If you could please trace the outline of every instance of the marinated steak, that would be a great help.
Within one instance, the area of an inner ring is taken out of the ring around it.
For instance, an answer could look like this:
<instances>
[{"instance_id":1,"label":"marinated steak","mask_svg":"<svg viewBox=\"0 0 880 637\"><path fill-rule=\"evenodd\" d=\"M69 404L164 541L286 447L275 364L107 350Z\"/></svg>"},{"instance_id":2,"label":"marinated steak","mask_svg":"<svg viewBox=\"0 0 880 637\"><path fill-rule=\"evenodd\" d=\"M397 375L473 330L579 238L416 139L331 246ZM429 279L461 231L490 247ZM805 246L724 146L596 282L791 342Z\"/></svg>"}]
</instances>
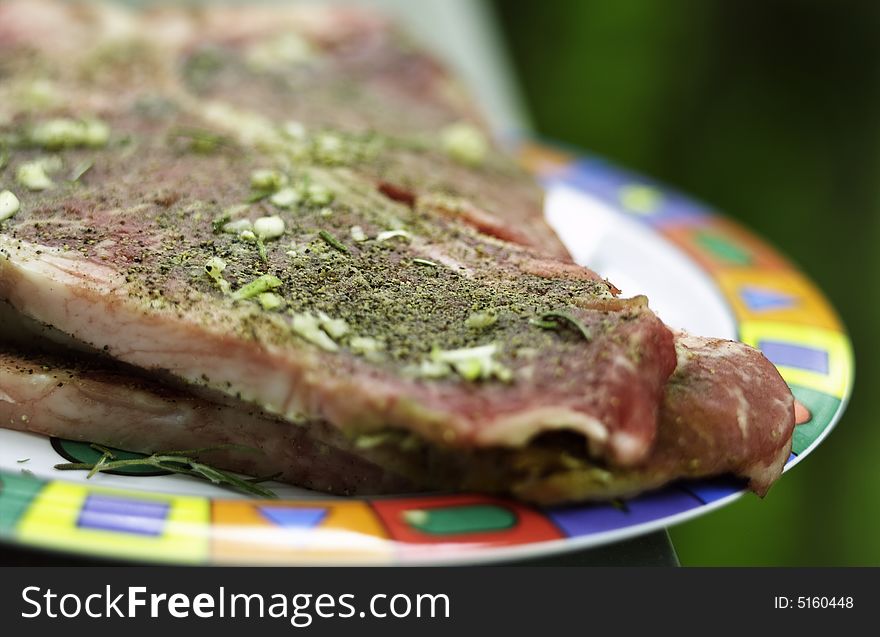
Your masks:
<instances>
[{"instance_id":1,"label":"marinated steak","mask_svg":"<svg viewBox=\"0 0 880 637\"><path fill-rule=\"evenodd\" d=\"M202 453L198 457L216 467L255 476L266 476L308 488L341 495L361 495L412 490L414 485L357 455L355 446L331 426L298 427L248 407L212 402L184 390L173 389L102 361L73 361L53 356L0 347L0 419L5 428L85 441L147 454L178 449L202 449L226 445L231 448Z\"/></svg>"},{"instance_id":2,"label":"marinated steak","mask_svg":"<svg viewBox=\"0 0 880 637\"><path fill-rule=\"evenodd\" d=\"M782 379L756 350L739 343L677 335L679 364L667 387L657 441L648 459L635 469L614 469L592 460L573 435L547 434L526 449L453 451L424 443L410 433L390 430L349 439L324 422L298 427L215 395L206 396L148 378L136 371L90 353L67 350L52 329L38 328L0 304L5 329L0 347L0 419L7 428L88 441L144 453L231 444L247 448L204 454L216 467L253 475L276 474L283 481L335 494L362 495L433 489L464 489L503 494L542 504L631 496L681 478L695 478L729 473L749 479L749 487L762 496L778 476L790 453L793 403ZM44 351L34 351L34 343L43 344ZM24 333L12 340L16 329Z\"/></svg>"},{"instance_id":3,"label":"marinated steak","mask_svg":"<svg viewBox=\"0 0 880 637\"><path fill-rule=\"evenodd\" d=\"M571 430L585 438L592 454L614 465L630 466L643 460L654 442L661 391L676 362L671 334L650 311L644 298L616 299L613 287L589 271L484 234L469 223L471 203L462 191L447 196L428 188L437 205L409 202L376 187L379 167L426 162L441 170L463 160L471 177L514 187L524 178L488 146L474 165L472 141L488 139L473 122L449 144L428 129L417 143L368 130L297 127L197 94L186 83L183 51L140 41L135 49L104 51L100 30L92 47L59 53L60 43L25 54L22 33L1 40L12 83L50 82L59 100L53 107L7 106L6 144L10 156L1 178L20 193L21 207L4 222L0 239L0 295L24 314L51 325L120 360L216 390L290 420L321 419L350 434L400 428L434 444L457 448L525 446L544 430ZM126 83L122 64L149 65L153 83ZM247 57L247 44L239 41L229 54ZM390 55L391 37L379 44L380 58ZM404 122L410 114L405 101L393 119Z\"/></svg>"},{"instance_id":4,"label":"marinated steak","mask_svg":"<svg viewBox=\"0 0 880 637\"><path fill-rule=\"evenodd\" d=\"M227 441L261 449L260 467L276 466L287 481L339 493L376 493L409 488L474 489L548 503L626 496L681 478L736 473L763 495L789 456L794 417L792 395L770 362L745 345L672 333L649 311L645 298L621 299L615 286L573 263L541 214L539 189L495 150L462 92L432 59L407 47L381 18L349 9L157 11L137 17L104 7L14 2L0 5L0 75L0 123L0 185L18 194L0 226L0 294L20 311L141 370L103 359L72 363L70 353L45 359L9 347L0 358L0 389L10 388L0 416L32 410L7 426L84 439L141 452ZM254 455L224 452L211 459L224 468L254 474ZM67 389L52 385L53 375L65 376ZM67 417L52 419L61 404Z\"/></svg>"}]
</instances>

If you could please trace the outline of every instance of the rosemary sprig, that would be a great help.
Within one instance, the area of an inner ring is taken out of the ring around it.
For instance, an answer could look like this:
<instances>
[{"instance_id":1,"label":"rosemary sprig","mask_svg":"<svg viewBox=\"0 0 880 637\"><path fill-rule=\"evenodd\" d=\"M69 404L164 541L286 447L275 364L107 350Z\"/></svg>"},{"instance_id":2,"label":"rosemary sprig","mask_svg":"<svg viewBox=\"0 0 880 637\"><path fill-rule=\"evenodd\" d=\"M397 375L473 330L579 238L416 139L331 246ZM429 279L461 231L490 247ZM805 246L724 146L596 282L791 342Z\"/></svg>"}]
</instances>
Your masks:
<instances>
[{"instance_id":1,"label":"rosemary sprig","mask_svg":"<svg viewBox=\"0 0 880 637\"><path fill-rule=\"evenodd\" d=\"M93 444L93 448L103 453L96 463L63 463L55 465L56 470L87 470L89 479L98 472L115 470L124 467L145 466L206 480L216 485L229 487L249 495L266 498L277 498L274 492L257 484L272 477L253 480L243 479L233 474L208 465L191 458L205 452L233 448L254 450L240 445L223 445L198 449L175 451L157 452L147 457L123 460L117 459L113 452L105 447Z\"/></svg>"},{"instance_id":2,"label":"rosemary sprig","mask_svg":"<svg viewBox=\"0 0 880 637\"><path fill-rule=\"evenodd\" d=\"M590 330L577 318L565 312L553 311L545 313L538 319L529 319L530 324L534 325L543 329L558 329L560 326L559 320L566 322L578 330L586 341L592 341L592 335Z\"/></svg>"}]
</instances>

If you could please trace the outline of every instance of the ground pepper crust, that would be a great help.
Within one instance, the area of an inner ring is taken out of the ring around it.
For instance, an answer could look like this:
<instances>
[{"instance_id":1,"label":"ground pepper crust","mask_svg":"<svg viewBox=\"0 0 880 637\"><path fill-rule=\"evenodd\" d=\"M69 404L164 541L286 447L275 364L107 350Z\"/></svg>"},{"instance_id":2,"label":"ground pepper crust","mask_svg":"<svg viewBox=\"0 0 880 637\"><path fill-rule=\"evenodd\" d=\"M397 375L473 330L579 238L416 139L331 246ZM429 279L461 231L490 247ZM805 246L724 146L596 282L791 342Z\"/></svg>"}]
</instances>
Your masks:
<instances>
[{"instance_id":1,"label":"ground pepper crust","mask_svg":"<svg viewBox=\"0 0 880 637\"><path fill-rule=\"evenodd\" d=\"M150 338L174 328L180 341L204 339L191 353L208 357L202 368L164 353L161 341L148 357L128 347L117 329L97 335L77 322L76 336L125 360L153 368L167 368L193 382L204 383L286 415L299 410L354 431L406 425L430 439L461 445L522 444L544 427L574 427L589 437L594 452L624 465L642 459L653 441L662 386L674 364L670 334L640 301L605 307L612 288L588 271L550 262L526 250L478 233L460 219L401 202L378 191L375 180L419 157L445 171L452 161L435 147L373 132L356 138L334 129L354 156L330 162L297 148L273 146L250 117L225 126L178 74L188 58L138 42L133 51L118 42L111 55L99 47L62 65L44 50L39 63L22 62L14 78L30 78L47 64L58 78L54 88L67 103L47 110L25 108L11 114L3 131L11 155L1 176L5 184L25 162L52 154L27 146L28 130L52 116L99 116L113 131L106 148L60 152L65 172L84 159L95 163L74 185L56 177L55 189L23 195L21 211L3 225L5 260L0 288L23 312L47 312L28 297L22 263L41 263L43 277L56 277L59 260L89 269L92 279L70 287L78 312L111 312L123 327L140 316ZM218 256L228 263L223 275L235 290L266 273L280 278L279 294L293 313L322 312L345 321L352 335L377 339L384 345L377 359L355 354L344 337L338 353L324 353L292 332L289 312L264 312L254 301L233 302L203 273L206 261ZM256 245L215 230L213 220L252 197L249 174L263 168L282 169L294 183L321 184L336 196L330 205L305 205L286 212L261 200L236 217L251 219L278 213L287 228L281 239L265 242L265 262ZM512 373L512 381L469 382L455 376L426 381L412 372L436 348L447 350L498 343L497 363ZM107 94L104 79L118 76L125 65L158 67L156 84L122 86ZM514 187L520 180L494 153L482 168L455 168L476 182L497 179ZM227 347L253 378L267 379L267 369L290 377L288 386L250 384L218 366ZM589 342L563 325L552 331L536 327L528 321L553 311L570 313L594 335ZM491 310L497 322L481 331L467 326L470 314ZM403 228L412 236L378 241L377 233ZM210 152L192 140L191 129L208 132ZM359 243L351 238L351 228L358 225L371 240ZM320 230L344 244L345 253L334 248ZM260 84L255 94L276 96Z\"/></svg>"}]
</instances>

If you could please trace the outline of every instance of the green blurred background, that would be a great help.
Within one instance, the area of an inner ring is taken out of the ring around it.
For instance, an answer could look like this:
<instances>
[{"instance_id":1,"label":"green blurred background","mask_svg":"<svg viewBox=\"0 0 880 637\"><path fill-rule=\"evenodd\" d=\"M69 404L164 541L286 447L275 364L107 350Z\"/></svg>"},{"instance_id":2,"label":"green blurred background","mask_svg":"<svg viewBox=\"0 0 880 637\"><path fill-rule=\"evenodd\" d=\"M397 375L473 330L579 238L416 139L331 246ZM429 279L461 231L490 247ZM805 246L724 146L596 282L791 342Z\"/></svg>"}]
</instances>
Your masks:
<instances>
[{"instance_id":1,"label":"green blurred background","mask_svg":"<svg viewBox=\"0 0 880 637\"><path fill-rule=\"evenodd\" d=\"M763 501L753 496L670 531L684 565L880 565L880 419L874 409L880 404L880 371L875 357L880 351L880 296L874 276L880 269L877 244L880 218L880 2L844 2L797 0L555 0L543 2L495 0L494 4L539 134L589 150L687 191L740 220L776 245L824 289L840 312L853 338L857 361L855 394L843 420L818 451L781 480Z\"/></svg>"}]
</instances>

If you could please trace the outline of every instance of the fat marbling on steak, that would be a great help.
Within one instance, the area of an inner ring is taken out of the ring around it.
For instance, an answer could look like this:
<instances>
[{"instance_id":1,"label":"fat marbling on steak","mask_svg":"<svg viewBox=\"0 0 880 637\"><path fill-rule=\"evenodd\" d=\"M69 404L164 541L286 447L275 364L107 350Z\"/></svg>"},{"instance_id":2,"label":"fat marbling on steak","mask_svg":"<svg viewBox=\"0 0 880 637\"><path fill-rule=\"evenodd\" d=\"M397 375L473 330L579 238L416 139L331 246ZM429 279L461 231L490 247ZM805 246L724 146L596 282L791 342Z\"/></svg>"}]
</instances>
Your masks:
<instances>
[{"instance_id":1,"label":"fat marbling on steak","mask_svg":"<svg viewBox=\"0 0 880 637\"><path fill-rule=\"evenodd\" d=\"M391 38L364 46L351 73L359 75L364 56L376 55L379 81L365 81L364 109L373 101L384 119L398 124L391 133L344 122L281 121L234 103L234 89L208 96L186 76L202 33L178 13L153 16L176 41L153 38L149 19L124 39L103 37L96 9L55 8L69 14L73 46L32 33L14 11L28 12L31 3L12 3L2 8L4 90L27 98L3 101L4 143L9 154L1 178L20 195L21 207L3 223L0 239L0 294L22 313L49 324L122 361L210 388L289 420L321 419L352 435L399 429L431 444L455 449L523 447L544 431L571 430L586 439L591 454L613 465L632 466L646 457L655 438L658 404L676 360L670 332L650 311L644 298L617 299L614 288L590 271L502 240L488 227L493 215L467 188L450 192L416 172L405 190L417 193L414 201L395 190L408 164L469 176L465 183L515 191L524 178L491 147L475 121L451 105L420 110L410 106L421 96L400 89L401 100L378 102L391 79L379 73L393 53ZM344 50L300 28L313 57L300 62L314 73L345 72ZM219 43L249 64L251 74L270 73L288 49L261 51L263 38ZM357 87L348 81L309 96L331 108ZM80 27L94 36L87 47L75 38ZM167 28L179 16L180 31Z\"/></svg>"}]
</instances>

